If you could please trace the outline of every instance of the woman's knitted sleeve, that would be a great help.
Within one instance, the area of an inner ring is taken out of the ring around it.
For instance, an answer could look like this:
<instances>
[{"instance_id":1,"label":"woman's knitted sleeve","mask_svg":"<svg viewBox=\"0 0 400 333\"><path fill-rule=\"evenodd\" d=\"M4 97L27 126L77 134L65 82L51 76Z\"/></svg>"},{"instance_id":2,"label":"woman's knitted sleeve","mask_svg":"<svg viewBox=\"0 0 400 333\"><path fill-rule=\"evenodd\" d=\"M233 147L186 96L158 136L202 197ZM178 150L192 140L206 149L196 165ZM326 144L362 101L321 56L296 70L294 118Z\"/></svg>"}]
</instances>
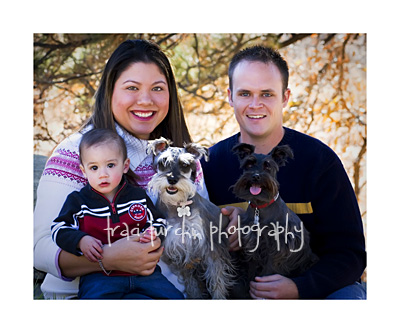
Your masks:
<instances>
[{"instance_id":1,"label":"woman's knitted sleeve","mask_svg":"<svg viewBox=\"0 0 400 333\"><path fill-rule=\"evenodd\" d=\"M58 257L60 250L56 244L51 240L51 224L58 215L68 195L72 192L80 189L88 182L79 167L79 155L78 148L81 137L81 133L76 133L67 138L57 146L47 162L37 189L37 200L34 213L34 265L37 269L61 278L60 270L58 266Z\"/></svg>"}]
</instances>

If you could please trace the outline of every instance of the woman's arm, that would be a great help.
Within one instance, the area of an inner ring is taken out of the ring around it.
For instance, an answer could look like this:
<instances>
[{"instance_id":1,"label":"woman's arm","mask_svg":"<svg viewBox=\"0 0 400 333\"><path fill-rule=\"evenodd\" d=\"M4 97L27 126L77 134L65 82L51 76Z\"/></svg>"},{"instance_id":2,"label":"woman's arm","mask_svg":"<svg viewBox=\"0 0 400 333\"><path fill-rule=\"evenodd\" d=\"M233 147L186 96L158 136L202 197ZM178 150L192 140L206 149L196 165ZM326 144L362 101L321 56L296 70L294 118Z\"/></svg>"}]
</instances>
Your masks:
<instances>
[{"instance_id":1,"label":"woman's arm","mask_svg":"<svg viewBox=\"0 0 400 333\"><path fill-rule=\"evenodd\" d=\"M41 179L37 192L37 201L34 216L34 266L40 270L51 274L57 277L61 277L58 265L58 256L60 249L53 241L51 238L51 224L58 215L63 204L66 198L75 188L47 180Z\"/></svg>"},{"instance_id":2,"label":"woman's arm","mask_svg":"<svg viewBox=\"0 0 400 333\"><path fill-rule=\"evenodd\" d=\"M51 274L57 277L61 277L58 265L58 255L60 251L59 247L52 241L50 228L53 221L58 216L63 205L67 197L71 192L80 190L85 184L85 179L79 167L79 157L78 148L81 136L81 133L76 133L63 141L57 146L52 155L48 160L37 189L37 199L34 214L34 265L37 269Z\"/></svg>"},{"instance_id":3,"label":"woman's arm","mask_svg":"<svg viewBox=\"0 0 400 333\"><path fill-rule=\"evenodd\" d=\"M73 278L87 274L96 272L102 270L97 262L91 262L84 256L77 256L68 252L61 250L58 259L61 272L64 277Z\"/></svg>"},{"instance_id":4,"label":"woman's arm","mask_svg":"<svg viewBox=\"0 0 400 333\"><path fill-rule=\"evenodd\" d=\"M159 238L150 243L139 243L139 236L136 235L131 237L118 240L110 245L103 246L103 257L102 262L104 267L107 271L112 270L117 270L139 275L148 275L152 274L163 251ZM63 276L72 278L94 272L101 271L99 264L91 262L83 256L76 256L65 251L61 251L59 257L59 265Z\"/></svg>"}]
</instances>

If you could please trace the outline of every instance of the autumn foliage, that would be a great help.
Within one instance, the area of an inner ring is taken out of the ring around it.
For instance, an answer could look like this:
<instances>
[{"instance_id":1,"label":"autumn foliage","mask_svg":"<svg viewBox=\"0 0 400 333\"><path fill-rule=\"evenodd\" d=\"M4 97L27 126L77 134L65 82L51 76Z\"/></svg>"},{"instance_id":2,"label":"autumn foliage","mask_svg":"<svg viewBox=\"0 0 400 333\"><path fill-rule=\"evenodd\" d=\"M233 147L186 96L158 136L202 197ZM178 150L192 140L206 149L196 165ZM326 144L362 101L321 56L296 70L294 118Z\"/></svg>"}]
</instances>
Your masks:
<instances>
[{"instance_id":1,"label":"autumn foliage","mask_svg":"<svg viewBox=\"0 0 400 333\"><path fill-rule=\"evenodd\" d=\"M365 223L366 219L366 151L367 147L366 126L366 34L34 34L34 150L36 154L48 155L57 143L78 129L90 114L94 96L104 66L108 57L119 44L126 39L144 38L155 40L169 56L174 69L187 122L194 141L209 146L239 130L227 98L228 77L227 73L230 59L240 49L256 44L261 44L277 48L288 62L290 71L289 87L292 93L288 107L284 111L284 125L306 133L320 139L336 151L345 166L354 187Z\"/></svg>"}]
</instances>

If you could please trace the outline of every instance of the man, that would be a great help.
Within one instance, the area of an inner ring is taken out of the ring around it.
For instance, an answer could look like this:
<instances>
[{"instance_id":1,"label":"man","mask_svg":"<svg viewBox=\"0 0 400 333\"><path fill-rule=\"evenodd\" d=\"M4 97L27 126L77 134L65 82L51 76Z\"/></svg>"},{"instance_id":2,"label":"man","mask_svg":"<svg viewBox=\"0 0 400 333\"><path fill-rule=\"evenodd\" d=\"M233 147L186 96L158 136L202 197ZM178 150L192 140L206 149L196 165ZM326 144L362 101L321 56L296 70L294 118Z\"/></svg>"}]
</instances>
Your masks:
<instances>
[{"instance_id":1,"label":"man","mask_svg":"<svg viewBox=\"0 0 400 333\"><path fill-rule=\"evenodd\" d=\"M336 154L321 141L283 126L282 111L288 102L290 94L288 87L288 69L286 61L276 52L269 48L256 46L241 51L233 57L229 67L229 86L228 93L230 105L234 108L235 116L239 124L240 132L218 143L210 148L210 162L202 162L206 184L211 201L220 206L239 205L241 201L233 195L231 187L241 175L237 156L230 151L238 142L251 144L256 147L256 153L268 154L275 146L287 144L293 149L294 158L278 171L279 192L282 198L293 211L298 214L311 236L311 246L314 253L318 255L319 262L302 275L291 279L277 274L269 276L258 277L251 282L250 293L252 298L266 299L270 298L283 299L308 298L317 299L330 298L351 299L356 298L365 299L365 291L358 282L366 266L365 243L362 222L355 194L344 168ZM238 250L237 236L231 236L230 240L232 249Z\"/></svg>"}]
</instances>

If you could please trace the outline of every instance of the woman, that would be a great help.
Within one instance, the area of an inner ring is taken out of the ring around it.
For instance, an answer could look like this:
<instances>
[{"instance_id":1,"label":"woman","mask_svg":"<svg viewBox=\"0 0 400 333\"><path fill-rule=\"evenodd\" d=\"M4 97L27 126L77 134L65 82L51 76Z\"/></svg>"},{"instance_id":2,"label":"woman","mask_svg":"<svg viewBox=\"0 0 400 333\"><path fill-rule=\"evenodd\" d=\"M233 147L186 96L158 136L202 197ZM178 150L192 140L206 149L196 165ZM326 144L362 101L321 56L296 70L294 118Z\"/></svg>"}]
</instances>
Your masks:
<instances>
[{"instance_id":1,"label":"woman","mask_svg":"<svg viewBox=\"0 0 400 333\"><path fill-rule=\"evenodd\" d=\"M67 195L73 191L81 189L87 182L79 168L79 157L78 148L82 133L92 128L108 128L114 130L125 140L130 160L130 180L144 188L154 173L151 156L146 154L147 140L163 136L172 140L176 146L180 146L191 141L177 93L176 83L169 60L156 44L142 40L126 40L114 51L106 65L95 99L93 114L80 131L67 138L57 146L47 163L37 190L37 200L34 217L35 228L34 232L35 244L34 251L35 267L48 273L42 285L42 290L45 298L67 298L76 296L78 288L78 281L75 277L102 270L98 263L89 262L84 256L78 257L59 249L50 237L50 225L57 216ZM131 236L129 240L120 240L104 248L102 264L106 270L119 270L147 276L153 272L162 253L159 240L153 243L140 243L137 238ZM198 191L204 196L208 197L199 163L197 182Z\"/></svg>"}]
</instances>

